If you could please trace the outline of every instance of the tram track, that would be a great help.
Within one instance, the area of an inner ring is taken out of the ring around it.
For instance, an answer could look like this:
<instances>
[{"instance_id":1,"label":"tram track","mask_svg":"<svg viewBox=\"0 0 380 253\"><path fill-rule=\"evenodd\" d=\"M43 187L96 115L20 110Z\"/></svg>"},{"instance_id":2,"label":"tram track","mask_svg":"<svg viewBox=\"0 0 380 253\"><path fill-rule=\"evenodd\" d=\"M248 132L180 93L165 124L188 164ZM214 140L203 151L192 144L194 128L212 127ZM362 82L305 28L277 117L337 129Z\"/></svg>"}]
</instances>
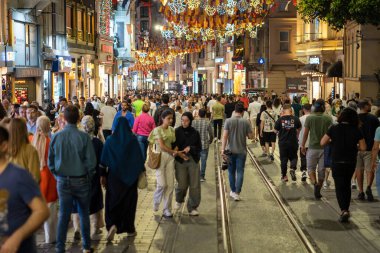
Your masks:
<instances>
[{"instance_id":1,"label":"tram track","mask_svg":"<svg viewBox=\"0 0 380 253\"><path fill-rule=\"evenodd\" d=\"M280 208L283 213L285 218L286 218L299 239L301 241L307 252L312 253L317 253L321 252L321 251L311 237L303 227L291 210L286 201L281 195L277 189L273 182L263 169L256 159L251 149L247 147L247 153L254 167L260 176L262 180Z\"/></svg>"}]
</instances>

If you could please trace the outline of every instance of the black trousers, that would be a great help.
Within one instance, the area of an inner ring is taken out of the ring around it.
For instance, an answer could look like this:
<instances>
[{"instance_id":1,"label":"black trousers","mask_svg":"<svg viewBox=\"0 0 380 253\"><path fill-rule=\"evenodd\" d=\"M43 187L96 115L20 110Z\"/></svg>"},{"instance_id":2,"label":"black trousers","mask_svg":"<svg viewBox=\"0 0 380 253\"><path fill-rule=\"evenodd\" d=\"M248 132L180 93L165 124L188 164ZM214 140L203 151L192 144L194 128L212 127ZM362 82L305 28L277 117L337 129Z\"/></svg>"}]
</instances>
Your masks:
<instances>
[{"instance_id":1,"label":"black trousers","mask_svg":"<svg viewBox=\"0 0 380 253\"><path fill-rule=\"evenodd\" d=\"M332 176L334 180L335 184L336 195L339 206L340 207L342 211L349 211L350 204L351 198L351 179L354 173L356 165L354 164L333 164L332 167Z\"/></svg>"},{"instance_id":2,"label":"black trousers","mask_svg":"<svg viewBox=\"0 0 380 253\"><path fill-rule=\"evenodd\" d=\"M220 139L221 141L221 133L222 129L223 119L215 119L217 120L213 120L214 130L214 137L217 137L219 141Z\"/></svg>"},{"instance_id":3,"label":"black trousers","mask_svg":"<svg viewBox=\"0 0 380 253\"><path fill-rule=\"evenodd\" d=\"M290 162L290 168L295 170L297 167L298 154L297 156L298 148L298 146L293 147L288 144L283 144L279 143L280 158L281 164L281 172L282 176L285 176L287 173L287 165L289 160Z\"/></svg>"},{"instance_id":4,"label":"black trousers","mask_svg":"<svg viewBox=\"0 0 380 253\"><path fill-rule=\"evenodd\" d=\"M300 153L301 167L300 166L301 171L306 171L307 169L307 165L306 154L303 154L300 148ZM307 152L307 147L306 150Z\"/></svg>"}]
</instances>

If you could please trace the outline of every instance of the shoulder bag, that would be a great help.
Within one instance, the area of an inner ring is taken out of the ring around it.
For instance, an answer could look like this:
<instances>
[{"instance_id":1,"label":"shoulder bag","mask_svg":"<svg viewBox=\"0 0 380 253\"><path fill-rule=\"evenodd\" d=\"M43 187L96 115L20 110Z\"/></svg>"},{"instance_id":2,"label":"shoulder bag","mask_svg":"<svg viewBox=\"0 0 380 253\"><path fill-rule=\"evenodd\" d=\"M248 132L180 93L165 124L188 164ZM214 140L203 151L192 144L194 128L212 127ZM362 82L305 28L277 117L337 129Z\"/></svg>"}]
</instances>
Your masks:
<instances>
[{"instance_id":1,"label":"shoulder bag","mask_svg":"<svg viewBox=\"0 0 380 253\"><path fill-rule=\"evenodd\" d=\"M159 151L155 148L156 144L149 144L148 149L148 153L147 166L152 169L157 169L160 167L161 157L161 152Z\"/></svg>"}]
</instances>

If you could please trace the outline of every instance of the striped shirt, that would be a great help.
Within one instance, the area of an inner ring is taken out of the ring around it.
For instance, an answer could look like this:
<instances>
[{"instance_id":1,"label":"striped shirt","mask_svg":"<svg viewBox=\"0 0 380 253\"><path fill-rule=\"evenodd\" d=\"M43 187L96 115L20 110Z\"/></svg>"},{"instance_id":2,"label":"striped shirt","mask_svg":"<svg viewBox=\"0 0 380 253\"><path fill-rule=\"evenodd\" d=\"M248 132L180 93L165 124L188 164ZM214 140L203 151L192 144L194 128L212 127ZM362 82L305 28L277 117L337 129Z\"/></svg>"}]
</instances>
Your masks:
<instances>
[{"instance_id":1,"label":"striped shirt","mask_svg":"<svg viewBox=\"0 0 380 253\"><path fill-rule=\"evenodd\" d=\"M204 118L199 118L201 119L197 119L192 122L192 127L193 127L199 132L201 139L202 146L202 150L210 148L209 147L210 142L213 138L213 132L212 128L211 123L208 119Z\"/></svg>"}]
</instances>

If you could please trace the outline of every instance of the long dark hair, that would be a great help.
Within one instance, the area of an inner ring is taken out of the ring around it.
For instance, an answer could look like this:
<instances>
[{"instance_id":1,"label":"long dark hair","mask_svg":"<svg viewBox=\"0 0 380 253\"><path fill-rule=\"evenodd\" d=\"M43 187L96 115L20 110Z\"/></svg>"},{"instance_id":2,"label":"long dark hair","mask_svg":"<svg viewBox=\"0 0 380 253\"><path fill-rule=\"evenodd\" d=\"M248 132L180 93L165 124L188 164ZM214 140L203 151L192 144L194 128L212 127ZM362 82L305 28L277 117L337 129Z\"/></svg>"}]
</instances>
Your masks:
<instances>
[{"instance_id":1,"label":"long dark hair","mask_svg":"<svg viewBox=\"0 0 380 253\"><path fill-rule=\"evenodd\" d=\"M350 108L345 108L340 114L337 120L339 124L340 123L347 123L350 125L354 126L359 127L359 119L358 115L356 111Z\"/></svg>"},{"instance_id":2,"label":"long dark hair","mask_svg":"<svg viewBox=\"0 0 380 253\"><path fill-rule=\"evenodd\" d=\"M95 110L93 105L91 104L93 103L87 102L85 106L84 113L85 117L87 115L93 116L94 110Z\"/></svg>"},{"instance_id":3,"label":"long dark hair","mask_svg":"<svg viewBox=\"0 0 380 253\"><path fill-rule=\"evenodd\" d=\"M273 102L273 107L278 108L280 106L281 102L280 98L275 98Z\"/></svg>"},{"instance_id":4,"label":"long dark hair","mask_svg":"<svg viewBox=\"0 0 380 253\"><path fill-rule=\"evenodd\" d=\"M164 120L167 116L171 115L174 116L173 111L171 109L167 109L163 111L160 116L159 121L159 125L162 125L163 121L163 118Z\"/></svg>"}]
</instances>

